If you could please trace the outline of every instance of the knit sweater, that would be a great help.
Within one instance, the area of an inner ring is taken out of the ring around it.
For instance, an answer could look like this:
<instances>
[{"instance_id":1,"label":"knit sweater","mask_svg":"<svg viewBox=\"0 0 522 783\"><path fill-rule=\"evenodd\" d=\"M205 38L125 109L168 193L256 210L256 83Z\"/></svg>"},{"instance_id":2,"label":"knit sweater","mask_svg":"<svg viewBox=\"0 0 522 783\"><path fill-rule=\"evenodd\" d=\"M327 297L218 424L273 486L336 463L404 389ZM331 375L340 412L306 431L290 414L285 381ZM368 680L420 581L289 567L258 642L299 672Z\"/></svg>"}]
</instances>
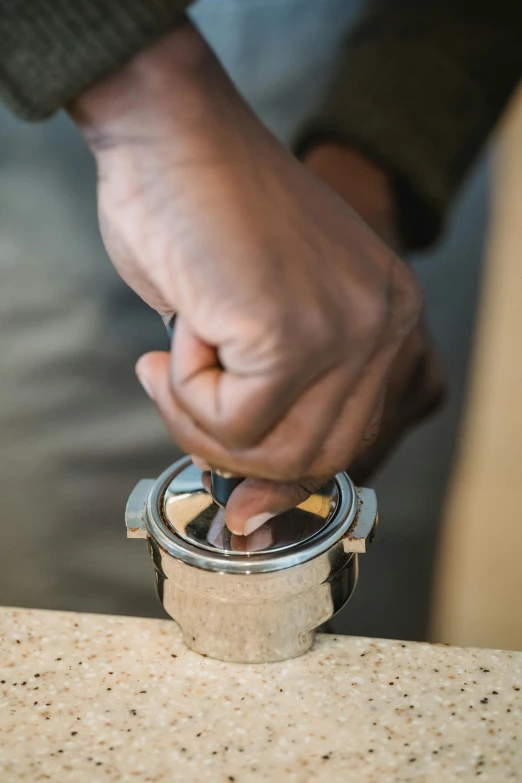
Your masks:
<instances>
[{"instance_id":1,"label":"knit sweater","mask_svg":"<svg viewBox=\"0 0 522 783\"><path fill-rule=\"evenodd\" d=\"M404 221L403 233L410 248L422 246L437 236L451 199L503 109L522 74L522 0L372 0L355 28L347 33L342 61L328 98L296 141L297 152L303 154L310 146L325 139L337 140L360 150L391 173ZM0 0L0 96L18 116L32 120L47 117L87 86L104 77L182 20L187 0Z\"/></svg>"}]
</instances>

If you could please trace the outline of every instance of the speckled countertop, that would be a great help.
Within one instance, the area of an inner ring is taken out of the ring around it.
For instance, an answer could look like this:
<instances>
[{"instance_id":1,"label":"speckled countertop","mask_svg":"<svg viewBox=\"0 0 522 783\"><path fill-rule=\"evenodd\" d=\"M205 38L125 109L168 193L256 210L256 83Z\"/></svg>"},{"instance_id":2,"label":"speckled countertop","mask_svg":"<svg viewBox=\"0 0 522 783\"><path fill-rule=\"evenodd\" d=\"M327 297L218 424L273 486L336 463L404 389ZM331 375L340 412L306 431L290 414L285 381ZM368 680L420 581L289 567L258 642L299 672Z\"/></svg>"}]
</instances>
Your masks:
<instances>
[{"instance_id":1,"label":"speckled countertop","mask_svg":"<svg viewBox=\"0 0 522 783\"><path fill-rule=\"evenodd\" d=\"M2 609L0 613L0 780L4 783L50 780L54 783L126 781L246 783L253 781L393 783L477 780L506 782L522 780L522 654L345 637L320 636L312 652L295 661L253 666L221 663L187 651L173 622L147 619L24 610Z\"/></svg>"}]
</instances>

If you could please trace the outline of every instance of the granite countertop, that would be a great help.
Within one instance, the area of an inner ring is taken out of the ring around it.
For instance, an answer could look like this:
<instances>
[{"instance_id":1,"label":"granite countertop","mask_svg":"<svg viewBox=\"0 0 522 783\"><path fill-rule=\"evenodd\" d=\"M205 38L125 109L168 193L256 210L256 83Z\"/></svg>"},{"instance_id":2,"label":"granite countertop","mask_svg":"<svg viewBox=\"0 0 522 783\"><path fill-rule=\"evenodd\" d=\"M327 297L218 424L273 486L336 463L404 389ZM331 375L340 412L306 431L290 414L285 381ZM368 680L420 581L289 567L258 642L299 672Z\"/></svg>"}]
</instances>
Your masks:
<instances>
[{"instance_id":1,"label":"granite countertop","mask_svg":"<svg viewBox=\"0 0 522 783\"><path fill-rule=\"evenodd\" d=\"M119 781L246 783L252 781L395 783L475 780L503 782L522 780L522 654L337 636L319 636L313 651L294 661L263 665L227 664L199 656L185 649L176 626L171 621L16 609L0 609L0 779L2 783L50 781L54 783Z\"/></svg>"}]
</instances>

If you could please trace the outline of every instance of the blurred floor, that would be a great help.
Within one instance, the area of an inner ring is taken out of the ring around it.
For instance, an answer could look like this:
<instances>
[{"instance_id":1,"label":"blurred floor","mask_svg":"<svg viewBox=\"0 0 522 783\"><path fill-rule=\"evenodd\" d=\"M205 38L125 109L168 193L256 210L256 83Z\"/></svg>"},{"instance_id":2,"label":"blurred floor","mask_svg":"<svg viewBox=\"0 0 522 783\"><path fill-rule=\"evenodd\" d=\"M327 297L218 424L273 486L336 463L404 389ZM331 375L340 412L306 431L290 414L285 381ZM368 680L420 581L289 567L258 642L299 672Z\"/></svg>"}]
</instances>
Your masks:
<instances>
[{"instance_id":1,"label":"blurred floor","mask_svg":"<svg viewBox=\"0 0 522 783\"><path fill-rule=\"evenodd\" d=\"M133 364L142 352L166 344L162 324L118 279L106 257L96 228L94 164L68 120L63 115L33 127L0 113L0 413L0 489L3 539L0 551L0 604L137 614L162 614L155 598L147 552L139 542L125 541L122 516L127 496L138 478L157 475L179 452L168 442L156 412L135 381ZM416 639L425 636L432 564L442 500L451 466L464 391L487 215L487 170L483 160L468 182L444 243L415 263L425 289L430 320L448 368L451 392L445 411L407 438L376 482L382 521L372 552L362 559L360 585L351 603L333 624L344 632ZM358 8L337 0L315 5L315 17L304 23L303 0L280 4L207 1L197 5L196 16L245 94L282 139L288 139L295 124L310 113L328 81L343 19L347 24ZM264 49L251 45L260 29L264 31ZM242 29L244 38L230 35Z\"/></svg>"}]
</instances>

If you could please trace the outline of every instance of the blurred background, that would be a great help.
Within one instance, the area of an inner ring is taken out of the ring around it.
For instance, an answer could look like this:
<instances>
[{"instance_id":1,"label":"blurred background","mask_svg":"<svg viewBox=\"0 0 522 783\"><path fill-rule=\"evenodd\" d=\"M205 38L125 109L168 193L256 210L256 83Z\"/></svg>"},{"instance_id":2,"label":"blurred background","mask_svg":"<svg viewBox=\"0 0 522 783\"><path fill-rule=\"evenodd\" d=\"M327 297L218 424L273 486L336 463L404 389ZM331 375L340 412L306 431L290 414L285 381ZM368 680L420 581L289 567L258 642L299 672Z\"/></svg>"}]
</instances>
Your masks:
<instances>
[{"instance_id":1,"label":"blurred background","mask_svg":"<svg viewBox=\"0 0 522 783\"><path fill-rule=\"evenodd\" d=\"M156 476L179 455L134 376L134 363L143 352L167 346L162 322L117 277L102 246L97 226L94 163L65 114L36 125L24 124L0 112L0 396L2 539L0 550L0 604L160 616L146 547L126 539L123 516L127 496L139 478ZM335 631L354 634L522 648L520 554L522 547L519 519L520 500L522 359L516 337L522 333L522 267L518 258L522 170L516 139L522 139L522 111L513 111L494 156L493 222L489 212L490 166L486 153L476 164L455 206L446 234L434 249L410 259L425 291L429 321L448 370L449 394L444 410L408 436L373 483L379 498L381 524L371 552L361 559L360 584L351 602L334 620ZM331 80L343 34L363 4L326 0L302 14L302 1L241 3L200 1L191 13L248 101L274 132L287 143L321 100Z\"/></svg>"}]
</instances>

